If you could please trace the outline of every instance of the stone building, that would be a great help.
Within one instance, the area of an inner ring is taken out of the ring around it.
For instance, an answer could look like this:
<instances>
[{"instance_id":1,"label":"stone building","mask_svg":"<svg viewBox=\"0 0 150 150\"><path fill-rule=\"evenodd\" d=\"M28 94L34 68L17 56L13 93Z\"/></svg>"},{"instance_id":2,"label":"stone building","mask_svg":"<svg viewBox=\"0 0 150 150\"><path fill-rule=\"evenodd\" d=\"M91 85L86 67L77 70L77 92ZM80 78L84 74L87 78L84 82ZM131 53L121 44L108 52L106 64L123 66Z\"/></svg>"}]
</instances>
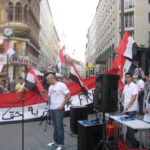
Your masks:
<instances>
[{"instance_id":1,"label":"stone building","mask_svg":"<svg viewBox=\"0 0 150 150\"><path fill-rule=\"evenodd\" d=\"M41 54L40 59L41 59L40 64L41 68L40 70L44 71L50 64L53 67L55 67L56 63L56 61L60 47L59 44L60 40L57 33L57 30L56 30L52 15L49 2L47 1L49 0L42 0L40 4L40 24L41 28L40 31L39 42L41 50Z\"/></svg>"},{"instance_id":2,"label":"stone building","mask_svg":"<svg viewBox=\"0 0 150 150\"><path fill-rule=\"evenodd\" d=\"M99 67L100 72L103 72L111 68L114 57L115 51L121 38L121 1L123 0L99 0L99 2L97 6L96 12L90 27L89 28L87 35L88 40L87 45L86 54L85 52L86 58L86 63L98 65ZM150 1L148 0L124 0L124 30L128 31L134 38L139 47L146 48L150 48Z\"/></svg>"},{"instance_id":3,"label":"stone building","mask_svg":"<svg viewBox=\"0 0 150 150\"><path fill-rule=\"evenodd\" d=\"M25 66L30 65L33 67L38 69L40 67L39 64L39 57L41 52L39 44L40 16L40 0L0 0L0 38L4 38L5 39L4 43L8 43L18 56L18 59L16 60L11 59L8 63L7 71L10 78L11 80L14 76L17 77L21 76L24 77L25 75ZM3 54L4 52L4 44L0 46L0 53ZM6 29L9 29L8 28L12 30L12 34L7 36L7 32L11 31Z\"/></svg>"}]
</instances>

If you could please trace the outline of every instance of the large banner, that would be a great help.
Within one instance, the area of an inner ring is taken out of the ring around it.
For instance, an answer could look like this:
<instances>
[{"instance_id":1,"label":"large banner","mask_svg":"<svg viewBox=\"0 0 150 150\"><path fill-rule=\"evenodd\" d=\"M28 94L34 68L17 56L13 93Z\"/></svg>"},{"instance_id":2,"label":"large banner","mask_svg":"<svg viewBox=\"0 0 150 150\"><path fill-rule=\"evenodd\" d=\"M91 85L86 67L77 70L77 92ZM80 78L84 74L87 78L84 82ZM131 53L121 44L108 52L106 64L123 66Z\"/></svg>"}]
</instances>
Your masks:
<instances>
[{"instance_id":1,"label":"large banner","mask_svg":"<svg viewBox=\"0 0 150 150\"><path fill-rule=\"evenodd\" d=\"M49 107L47 103L43 97L38 93L33 91L31 91L27 92L19 93L19 95L15 94L0 94L0 122L15 121L23 120L22 119L23 112L24 114L24 119L26 120L38 118L46 116L48 112ZM68 111L69 111L71 106L81 106L89 104L93 102L93 93L95 86L95 77L93 77L86 80L85 79L86 84L87 82L88 90L83 92L82 89L79 84L75 83L71 83L67 85L71 92L72 96L70 100L66 106L65 105L65 110ZM22 111L22 106L24 106L24 111Z\"/></svg>"}]
</instances>

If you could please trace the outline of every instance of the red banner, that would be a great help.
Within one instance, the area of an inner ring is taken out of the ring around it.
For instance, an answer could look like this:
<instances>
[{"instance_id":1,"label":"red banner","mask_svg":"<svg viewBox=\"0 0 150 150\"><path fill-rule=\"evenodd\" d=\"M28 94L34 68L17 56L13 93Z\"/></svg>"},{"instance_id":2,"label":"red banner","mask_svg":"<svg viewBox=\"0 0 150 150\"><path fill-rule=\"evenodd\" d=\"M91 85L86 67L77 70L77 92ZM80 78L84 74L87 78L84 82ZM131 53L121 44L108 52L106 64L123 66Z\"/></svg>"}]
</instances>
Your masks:
<instances>
[{"instance_id":1,"label":"red banner","mask_svg":"<svg viewBox=\"0 0 150 150\"><path fill-rule=\"evenodd\" d=\"M21 107L22 105L22 100L24 100L24 106L33 105L39 103L44 103L45 101L43 97L37 93L33 91L28 91L30 92L23 92L19 93L18 97L17 94L9 93L11 94L0 94L0 108L3 108L14 107L12 106L17 107Z\"/></svg>"}]
</instances>

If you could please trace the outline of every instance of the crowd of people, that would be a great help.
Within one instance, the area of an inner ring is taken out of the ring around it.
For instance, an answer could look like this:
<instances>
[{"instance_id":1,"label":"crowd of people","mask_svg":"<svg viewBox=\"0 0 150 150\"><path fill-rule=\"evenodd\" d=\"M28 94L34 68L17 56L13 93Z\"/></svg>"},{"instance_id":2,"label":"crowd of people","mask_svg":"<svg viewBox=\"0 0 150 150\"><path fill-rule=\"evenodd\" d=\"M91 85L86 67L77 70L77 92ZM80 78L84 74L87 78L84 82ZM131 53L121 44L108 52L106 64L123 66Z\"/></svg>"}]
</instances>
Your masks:
<instances>
[{"instance_id":1,"label":"crowd of people","mask_svg":"<svg viewBox=\"0 0 150 150\"><path fill-rule=\"evenodd\" d=\"M144 116L143 120L149 123L150 123L150 78L148 77L142 77L142 74L138 74L138 76L137 77L133 77L131 73L130 74L129 72L125 74L125 79L126 83L123 90L122 96L119 100L119 104L120 103L123 105L123 109L121 113L124 114L128 115L130 117L135 117L136 115L140 115L140 116L144 115ZM136 131L128 127L127 129L126 138L129 142L130 141L137 143L137 141L134 134L135 132Z\"/></svg>"},{"instance_id":2,"label":"crowd of people","mask_svg":"<svg viewBox=\"0 0 150 150\"><path fill-rule=\"evenodd\" d=\"M5 79L0 80L0 92L1 94L12 93L17 93L25 90L25 79L22 77L17 78L19 79L13 78L12 81ZM69 83L73 83L73 81L69 78L66 77L61 74L58 74L57 79L57 80L66 84ZM42 84L45 84L43 83L44 81L45 80L46 82L46 79L43 78L45 77L39 76L39 78Z\"/></svg>"},{"instance_id":3,"label":"crowd of people","mask_svg":"<svg viewBox=\"0 0 150 150\"><path fill-rule=\"evenodd\" d=\"M23 78L21 77L20 76L18 80L17 81L14 77L12 81L6 80L5 79L1 80L0 81L0 93L4 94L9 93L16 93L20 92L24 90L24 85L25 83Z\"/></svg>"},{"instance_id":4,"label":"crowd of people","mask_svg":"<svg viewBox=\"0 0 150 150\"><path fill-rule=\"evenodd\" d=\"M57 146L57 150L62 150L64 145L64 131L63 127L64 107L65 105L69 100L71 96L70 92L67 86L66 87L66 83L70 83L74 82L71 79L67 78L60 74L54 73L49 73L44 76L40 78L41 82L44 86L44 87L49 92L44 96L46 96L48 101L50 101L50 107L51 117L54 129L53 139L55 140L47 145L52 146ZM131 73L126 73L125 75L125 79L126 83L124 87L123 93L121 95L123 96L119 99L119 103L123 105L123 109L121 113L135 118L136 114L140 115L144 115L144 121L150 123L150 77L147 77L140 73L135 77L133 77ZM25 90L25 80L21 77L19 77L18 82L14 77L12 81L0 80L0 93L17 93ZM127 131L126 138L133 141L134 140L136 141L134 134L134 130L128 127ZM45 83L43 82L45 79Z\"/></svg>"}]
</instances>

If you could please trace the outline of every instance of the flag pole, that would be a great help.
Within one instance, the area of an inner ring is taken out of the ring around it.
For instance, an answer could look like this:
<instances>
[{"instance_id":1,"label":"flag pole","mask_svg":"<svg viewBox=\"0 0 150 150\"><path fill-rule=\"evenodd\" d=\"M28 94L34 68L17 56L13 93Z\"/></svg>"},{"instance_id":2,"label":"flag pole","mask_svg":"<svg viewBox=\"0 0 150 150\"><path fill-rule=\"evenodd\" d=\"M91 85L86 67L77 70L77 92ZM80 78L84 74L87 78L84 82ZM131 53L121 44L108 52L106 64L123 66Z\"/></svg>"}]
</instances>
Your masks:
<instances>
[{"instance_id":1,"label":"flag pole","mask_svg":"<svg viewBox=\"0 0 150 150\"><path fill-rule=\"evenodd\" d=\"M124 24L124 0L119 1L121 2L121 40L123 38L124 32L124 27L125 29Z\"/></svg>"},{"instance_id":2,"label":"flag pole","mask_svg":"<svg viewBox=\"0 0 150 150\"><path fill-rule=\"evenodd\" d=\"M7 80L8 78L8 74L9 76L8 71L8 57L9 59L8 54L6 54L7 58Z\"/></svg>"}]
</instances>

